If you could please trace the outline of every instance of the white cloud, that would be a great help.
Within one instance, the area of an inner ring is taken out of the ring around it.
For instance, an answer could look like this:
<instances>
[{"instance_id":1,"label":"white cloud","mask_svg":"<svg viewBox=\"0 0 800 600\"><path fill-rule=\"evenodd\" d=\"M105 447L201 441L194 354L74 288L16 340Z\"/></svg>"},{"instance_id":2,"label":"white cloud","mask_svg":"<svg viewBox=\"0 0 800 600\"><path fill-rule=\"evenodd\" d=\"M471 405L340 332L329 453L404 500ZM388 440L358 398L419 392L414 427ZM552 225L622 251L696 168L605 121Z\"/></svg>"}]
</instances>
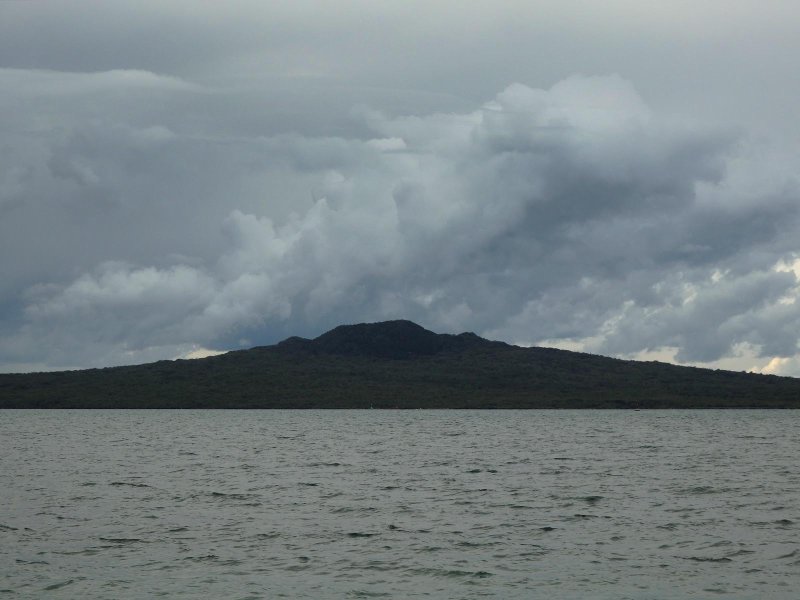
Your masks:
<instances>
[{"instance_id":1,"label":"white cloud","mask_svg":"<svg viewBox=\"0 0 800 600\"><path fill-rule=\"evenodd\" d=\"M225 354L226 352L195 346L191 350L180 355L174 358L188 360L204 358Z\"/></svg>"},{"instance_id":2,"label":"white cloud","mask_svg":"<svg viewBox=\"0 0 800 600\"><path fill-rule=\"evenodd\" d=\"M80 109L63 108L67 131L42 140L20 134L30 150L1 180L12 224L42 227L76 251L31 261L15 288L30 290L4 326L10 332L0 350L5 362L63 362L79 346L83 363L136 361L143 355L179 356L195 348L230 348L242 337L263 344L294 333L314 334L338 323L404 317L443 331L473 330L517 342L579 343L591 350L626 355L674 347L678 361L712 361L735 354L744 343L764 358L795 356L800 328L796 273L787 267L795 257L800 204L793 153L765 165L746 138L681 122L652 110L624 78L572 77L546 90L514 84L472 111L396 117L370 110L360 112L368 131L362 137L215 133L209 119L173 110L182 95L216 96L179 86L167 92L169 110L141 113L133 124L112 110L101 120L78 117ZM47 224L51 215L85 218L66 236Z\"/></svg>"}]
</instances>

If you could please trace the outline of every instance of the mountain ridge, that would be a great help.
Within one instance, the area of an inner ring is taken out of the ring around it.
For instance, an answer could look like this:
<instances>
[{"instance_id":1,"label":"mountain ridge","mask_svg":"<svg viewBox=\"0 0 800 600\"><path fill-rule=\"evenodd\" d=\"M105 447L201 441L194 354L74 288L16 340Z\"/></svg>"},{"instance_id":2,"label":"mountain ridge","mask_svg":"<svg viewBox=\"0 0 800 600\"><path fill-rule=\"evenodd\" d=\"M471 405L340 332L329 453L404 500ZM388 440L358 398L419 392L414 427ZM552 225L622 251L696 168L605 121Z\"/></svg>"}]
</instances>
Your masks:
<instances>
[{"instance_id":1,"label":"mountain ridge","mask_svg":"<svg viewBox=\"0 0 800 600\"><path fill-rule=\"evenodd\" d=\"M370 356L388 359L407 359L422 356L427 356L446 351L460 351L481 344L498 344L509 346L503 342L495 342L484 339L471 332L464 332L460 334L437 334L409 320L394 320L382 322L340 325L313 339L301 338L294 336L275 344L279 348L303 349L307 351L352 356Z\"/></svg>"},{"instance_id":2,"label":"mountain ridge","mask_svg":"<svg viewBox=\"0 0 800 600\"><path fill-rule=\"evenodd\" d=\"M59 372L0 375L0 408L547 408L800 408L800 379L689 367L653 362L638 362L550 348L525 348L482 338L470 332L459 334L436 334L408 320L341 325L313 339L290 337L276 344L235 351L202 359L163 361L141 365Z\"/></svg>"}]
</instances>

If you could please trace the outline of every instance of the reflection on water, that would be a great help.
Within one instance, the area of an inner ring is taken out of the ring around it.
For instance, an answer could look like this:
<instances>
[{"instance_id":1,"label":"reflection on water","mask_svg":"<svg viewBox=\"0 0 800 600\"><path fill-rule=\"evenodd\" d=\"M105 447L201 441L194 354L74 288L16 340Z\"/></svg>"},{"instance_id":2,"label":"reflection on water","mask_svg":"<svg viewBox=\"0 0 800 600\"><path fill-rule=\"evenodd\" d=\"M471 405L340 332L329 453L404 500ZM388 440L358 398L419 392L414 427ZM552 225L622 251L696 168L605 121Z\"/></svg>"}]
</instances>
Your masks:
<instances>
[{"instance_id":1,"label":"reflection on water","mask_svg":"<svg viewBox=\"0 0 800 600\"><path fill-rule=\"evenodd\" d=\"M800 411L5 411L0 414L0 592L10 597L97 598L341 598L345 597L520 598L796 598L800 579Z\"/></svg>"}]
</instances>

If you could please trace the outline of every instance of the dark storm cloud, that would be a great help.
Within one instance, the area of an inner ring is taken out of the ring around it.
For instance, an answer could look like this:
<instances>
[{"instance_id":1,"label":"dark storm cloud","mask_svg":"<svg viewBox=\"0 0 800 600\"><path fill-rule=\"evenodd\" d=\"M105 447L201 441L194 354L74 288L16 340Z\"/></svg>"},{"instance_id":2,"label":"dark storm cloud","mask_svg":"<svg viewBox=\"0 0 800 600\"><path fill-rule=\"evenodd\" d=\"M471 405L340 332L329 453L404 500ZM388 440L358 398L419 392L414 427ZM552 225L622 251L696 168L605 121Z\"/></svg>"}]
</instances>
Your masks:
<instances>
[{"instance_id":1,"label":"dark storm cloud","mask_svg":"<svg viewBox=\"0 0 800 600\"><path fill-rule=\"evenodd\" d=\"M313 335L343 321L406 317L443 331L470 329L515 342L542 342L625 355L646 351L674 352L680 360L703 361L744 353L798 374L797 254L798 208L796 98L800 92L794 58L800 51L795 2L674 2L644 7L636 0L471 2L290 2L67 2L0 2L0 369L127 363L183 354L197 345L216 348L271 342L291 334ZM769 132L784 144L718 126L699 125L702 120ZM564 76L579 72L621 74L602 78Z\"/></svg>"},{"instance_id":2,"label":"dark storm cloud","mask_svg":"<svg viewBox=\"0 0 800 600\"><path fill-rule=\"evenodd\" d=\"M2 244L16 259L2 262L4 311L0 355L7 365L81 365L122 363L180 354L196 345L217 348L271 341L292 333L314 334L341 322L404 317L444 331L474 330L517 342L570 341L589 349L623 354L674 346L680 360L715 360L746 343L769 356L793 356L800 331L794 261L800 202L792 155L762 156L742 137L664 117L648 108L630 84L619 77L570 78L545 91L516 84L471 111L393 116L365 109L354 112L356 137L252 131L220 124L220 95L237 93L140 71L73 75L9 70L0 74L15 87L3 100L15 116L6 120L0 200ZM238 118L258 122L258 110L233 101Z\"/></svg>"}]
</instances>

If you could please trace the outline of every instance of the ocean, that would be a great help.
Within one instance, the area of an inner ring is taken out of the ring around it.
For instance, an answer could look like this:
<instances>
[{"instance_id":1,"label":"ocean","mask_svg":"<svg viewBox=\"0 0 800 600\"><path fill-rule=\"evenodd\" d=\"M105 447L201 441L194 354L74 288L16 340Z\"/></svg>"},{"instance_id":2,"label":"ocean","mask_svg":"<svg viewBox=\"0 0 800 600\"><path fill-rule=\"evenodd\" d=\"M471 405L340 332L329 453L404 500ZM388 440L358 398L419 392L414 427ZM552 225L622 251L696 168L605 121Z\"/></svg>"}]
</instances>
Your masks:
<instances>
[{"instance_id":1,"label":"ocean","mask_svg":"<svg viewBox=\"0 0 800 600\"><path fill-rule=\"evenodd\" d=\"M800 411L598 411L391 411L182 411L0 410L0 598L316 598L571 598L579 599L755 598L800 598Z\"/></svg>"}]
</instances>

